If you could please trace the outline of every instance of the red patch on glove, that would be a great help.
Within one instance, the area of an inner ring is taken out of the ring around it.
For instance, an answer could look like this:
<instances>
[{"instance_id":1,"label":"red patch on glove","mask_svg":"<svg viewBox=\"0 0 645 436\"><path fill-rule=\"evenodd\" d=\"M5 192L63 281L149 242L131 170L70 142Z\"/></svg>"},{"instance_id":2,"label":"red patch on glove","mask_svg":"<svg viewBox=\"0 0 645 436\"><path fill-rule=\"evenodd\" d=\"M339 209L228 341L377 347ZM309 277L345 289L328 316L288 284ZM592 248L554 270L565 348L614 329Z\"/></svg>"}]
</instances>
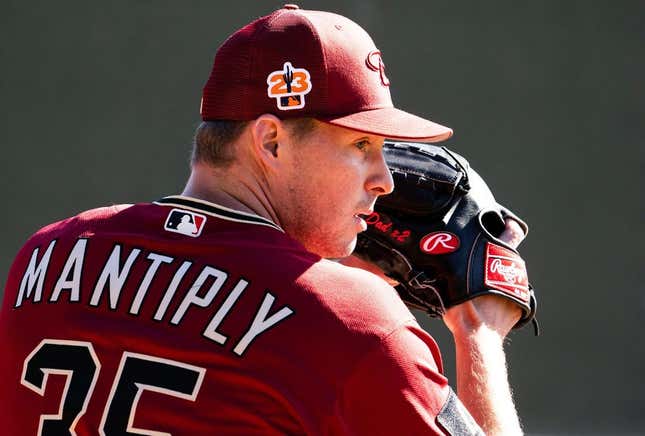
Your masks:
<instances>
[{"instance_id":1,"label":"red patch on glove","mask_svg":"<svg viewBox=\"0 0 645 436\"><path fill-rule=\"evenodd\" d=\"M485 278L485 284L491 288L499 290L524 302L529 302L530 296L528 285L528 278L525 263L517 253L503 247L488 242L486 247Z\"/></svg>"}]
</instances>

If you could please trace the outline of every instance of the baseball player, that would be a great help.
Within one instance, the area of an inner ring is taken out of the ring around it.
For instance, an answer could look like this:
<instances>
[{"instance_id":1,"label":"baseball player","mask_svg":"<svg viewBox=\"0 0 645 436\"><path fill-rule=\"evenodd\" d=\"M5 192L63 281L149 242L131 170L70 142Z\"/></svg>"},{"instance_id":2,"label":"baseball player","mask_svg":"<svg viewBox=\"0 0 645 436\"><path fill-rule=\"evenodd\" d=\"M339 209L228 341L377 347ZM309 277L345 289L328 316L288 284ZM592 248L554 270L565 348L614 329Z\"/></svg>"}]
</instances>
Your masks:
<instances>
[{"instance_id":1,"label":"baseball player","mask_svg":"<svg viewBox=\"0 0 645 436\"><path fill-rule=\"evenodd\" d=\"M97 208L42 228L25 243L12 264L6 284L0 322L0 371L4 376L0 405L2 435L199 435L348 434L381 435L521 433L506 377L503 339L521 315L518 307L494 296L479 297L450 309L443 319L455 336L459 400L444 377L438 345L418 324L391 286L369 270L377 267L363 262L358 269L330 260L349 256L377 198L394 190L382 152L384 137L434 142L450 137L451 129L394 108L382 56L367 33L351 20L333 13L300 10L295 4L286 6L235 31L219 48L201 100L202 122L195 135L191 174L183 193L148 203ZM518 243L522 236L510 223L503 238Z\"/></svg>"}]
</instances>

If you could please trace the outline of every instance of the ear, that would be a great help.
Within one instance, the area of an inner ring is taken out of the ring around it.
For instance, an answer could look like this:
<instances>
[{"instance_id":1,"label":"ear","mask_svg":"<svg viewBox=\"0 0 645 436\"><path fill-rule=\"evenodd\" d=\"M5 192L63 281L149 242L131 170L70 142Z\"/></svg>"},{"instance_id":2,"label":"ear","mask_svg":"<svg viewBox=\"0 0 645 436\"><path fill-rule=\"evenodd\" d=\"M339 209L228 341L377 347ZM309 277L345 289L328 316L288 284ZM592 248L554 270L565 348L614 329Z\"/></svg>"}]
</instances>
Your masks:
<instances>
[{"instance_id":1,"label":"ear","mask_svg":"<svg viewBox=\"0 0 645 436\"><path fill-rule=\"evenodd\" d=\"M254 145L253 150L256 157L265 167L275 167L278 163L278 159L282 151L280 148L280 139L284 137L285 130L281 120L272 114L262 114L253 123L251 131Z\"/></svg>"}]
</instances>

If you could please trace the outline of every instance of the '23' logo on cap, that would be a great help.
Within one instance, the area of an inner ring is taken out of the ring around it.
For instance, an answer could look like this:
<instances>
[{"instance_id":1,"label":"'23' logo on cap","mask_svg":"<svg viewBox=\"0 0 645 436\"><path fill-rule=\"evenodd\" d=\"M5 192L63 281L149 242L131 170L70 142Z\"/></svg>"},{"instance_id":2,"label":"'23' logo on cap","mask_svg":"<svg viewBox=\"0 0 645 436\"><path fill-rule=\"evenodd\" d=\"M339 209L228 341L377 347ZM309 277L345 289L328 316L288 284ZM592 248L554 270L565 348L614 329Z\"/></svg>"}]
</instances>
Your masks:
<instances>
[{"instance_id":1,"label":"'23' logo on cap","mask_svg":"<svg viewBox=\"0 0 645 436\"><path fill-rule=\"evenodd\" d=\"M278 110L286 110L299 109L305 107L305 100L304 96L311 91L312 87L310 74L305 68L294 68L290 62L285 62L282 70L275 71L269 74L267 78L267 93L270 98L276 98Z\"/></svg>"}]
</instances>

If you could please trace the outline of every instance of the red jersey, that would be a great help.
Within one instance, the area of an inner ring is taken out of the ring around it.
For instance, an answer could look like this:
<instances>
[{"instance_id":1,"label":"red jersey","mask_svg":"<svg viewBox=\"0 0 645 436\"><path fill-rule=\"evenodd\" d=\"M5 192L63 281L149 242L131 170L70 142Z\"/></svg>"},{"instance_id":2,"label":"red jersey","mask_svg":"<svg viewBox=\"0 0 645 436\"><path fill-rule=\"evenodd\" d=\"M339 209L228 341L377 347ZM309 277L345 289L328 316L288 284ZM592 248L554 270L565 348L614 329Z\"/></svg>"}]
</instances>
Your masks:
<instances>
[{"instance_id":1,"label":"red jersey","mask_svg":"<svg viewBox=\"0 0 645 436\"><path fill-rule=\"evenodd\" d=\"M442 373L440 356L436 343L418 324L392 288L373 274L316 257L267 219L191 198L175 196L154 203L108 207L92 210L41 229L22 247L11 268L6 286L0 321L1 371L4 377L0 405L2 435L94 434L199 435L345 434L386 435L444 434L436 418L452 394Z\"/></svg>"}]
</instances>

